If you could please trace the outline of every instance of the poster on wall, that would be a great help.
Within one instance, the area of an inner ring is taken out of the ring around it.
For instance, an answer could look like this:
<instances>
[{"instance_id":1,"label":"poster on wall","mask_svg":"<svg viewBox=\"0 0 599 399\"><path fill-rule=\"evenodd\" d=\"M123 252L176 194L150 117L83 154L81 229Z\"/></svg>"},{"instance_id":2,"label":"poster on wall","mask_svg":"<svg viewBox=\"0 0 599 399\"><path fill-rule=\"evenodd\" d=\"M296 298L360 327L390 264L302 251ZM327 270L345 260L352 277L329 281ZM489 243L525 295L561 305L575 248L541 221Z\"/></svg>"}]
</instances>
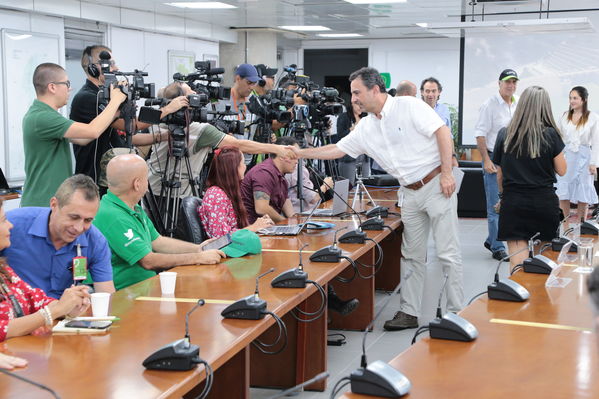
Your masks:
<instances>
[{"instance_id":1,"label":"poster on wall","mask_svg":"<svg viewBox=\"0 0 599 399\"><path fill-rule=\"evenodd\" d=\"M36 96L32 81L33 72L38 65L44 62L61 63L60 55L60 44L58 35L20 31L9 29L1 29L2 47L2 80L3 98L11 101L4 101L3 108L3 119L5 146L6 177L9 182L19 184L25 180L23 135L22 128L22 119L31 105Z\"/></svg>"},{"instance_id":2,"label":"poster on wall","mask_svg":"<svg viewBox=\"0 0 599 399\"><path fill-rule=\"evenodd\" d=\"M212 68L216 68L218 67L219 57L218 55L210 54L203 54L203 61L210 61L210 64Z\"/></svg>"},{"instance_id":3,"label":"poster on wall","mask_svg":"<svg viewBox=\"0 0 599 399\"><path fill-rule=\"evenodd\" d=\"M195 53L193 52L173 50L168 50L168 75L167 80L168 82L172 81L174 73L179 73L183 75L187 75L195 71L194 65L195 61Z\"/></svg>"}]
</instances>

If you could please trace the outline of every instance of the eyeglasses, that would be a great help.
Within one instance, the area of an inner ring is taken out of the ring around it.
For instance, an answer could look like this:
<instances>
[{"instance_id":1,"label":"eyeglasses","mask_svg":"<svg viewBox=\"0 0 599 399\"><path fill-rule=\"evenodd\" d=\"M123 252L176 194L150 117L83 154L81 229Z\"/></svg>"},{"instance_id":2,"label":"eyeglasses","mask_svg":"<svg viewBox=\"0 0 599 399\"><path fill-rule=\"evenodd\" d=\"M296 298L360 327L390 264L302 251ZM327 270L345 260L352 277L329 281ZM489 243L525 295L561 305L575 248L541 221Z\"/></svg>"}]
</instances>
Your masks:
<instances>
[{"instance_id":1,"label":"eyeglasses","mask_svg":"<svg viewBox=\"0 0 599 399\"><path fill-rule=\"evenodd\" d=\"M54 81L49 83L56 84L62 84L64 85L68 88L72 87L71 86L71 84L70 80L65 80L67 81L60 82L56 82Z\"/></svg>"}]
</instances>

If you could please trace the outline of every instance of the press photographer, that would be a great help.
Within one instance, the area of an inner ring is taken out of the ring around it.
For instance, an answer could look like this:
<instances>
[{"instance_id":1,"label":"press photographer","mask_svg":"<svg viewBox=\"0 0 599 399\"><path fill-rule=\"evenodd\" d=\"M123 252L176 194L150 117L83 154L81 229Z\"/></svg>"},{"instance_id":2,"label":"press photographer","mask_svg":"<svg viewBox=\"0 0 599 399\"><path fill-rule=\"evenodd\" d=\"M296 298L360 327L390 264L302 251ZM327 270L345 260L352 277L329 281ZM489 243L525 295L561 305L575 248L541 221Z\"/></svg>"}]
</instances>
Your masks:
<instances>
[{"instance_id":1,"label":"press photographer","mask_svg":"<svg viewBox=\"0 0 599 399\"><path fill-rule=\"evenodd\" d=\"M99 94L100 87L109 87L105 75L113 76L119 70L112 56L110 48L96 45L87 47L82 54L81 65L86 75L87 79L85 84L74 97L71 107L70 119L77 122L88 123L92 120L106 108L107 93ZM92 177L96 183L101 183L101 193L106 192L106 183L100 181L100 161L105 153L114 148L127 148L124 118L119 117L95 140L86 145L73 145L76 163L75 168L75 173L82 173ZM148 145L166 138L168 136L156 136L144 134L135 134L132 138L132 145ZM168 107L162 109L162 117L176 111L188 103L184 97L170 103ZM132 128L133 132L147 128L149 124L136 121ZM100 58L101 53L105 58Z\"/></svg>"},{"instance_id":2,"label":"press photographer","mask_svg":"<svg viewBox=\"0 0 599 399\"><path fill-rule=\"evenodd\" d=\"M237 139L233 135L228 135L210 124L205 122L191 121L191 114L195 113L196 117L202 118L202 111L195 108L189 107L181 111L184 118L180 118L181 110L170 117L171 124L162 123L156 128L161 135L165 135L169 138L155 146L148 162L150 187L159 204L165 204L165 198L180 198L192 195L194 185L198 195L202 192L202 182L197 179L205 165L208 155L212 150L225 146L233 146L247 154L274 153L283 156L290 156L291 151L282 146ZM168 100L197 94L186 83L178 82L173 82L163 90L163 97ZM177 156L189 159L190 173L184 167L179 174L174 168L174 159ZM178 194L172 191L173 186L179 184Z\"/></svg>"}]
</instances>

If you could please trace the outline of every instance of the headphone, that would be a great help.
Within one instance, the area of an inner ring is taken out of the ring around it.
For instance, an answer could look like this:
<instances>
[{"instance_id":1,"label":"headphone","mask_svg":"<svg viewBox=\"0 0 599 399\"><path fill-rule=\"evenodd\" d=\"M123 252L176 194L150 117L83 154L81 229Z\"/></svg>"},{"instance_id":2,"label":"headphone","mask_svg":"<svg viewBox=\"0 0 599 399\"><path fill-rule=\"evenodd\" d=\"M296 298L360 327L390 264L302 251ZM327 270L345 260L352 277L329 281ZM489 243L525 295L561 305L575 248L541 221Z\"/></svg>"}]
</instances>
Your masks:
<instances>
[{"instance_id":1,"label":"headphone","mask_svg":"<svg viewBox=\"0 0 599 399\"><path fill-rule=\"evenodd\" d=\"M94 78L98 78L100 75L100 71L97 66L97 65L93 63L92 56L91 57L92 46L88 46L84 51L84 54L86 54L88 59L88 64L85 69L89 76L90 76Z\"/></svg>"}]
</instances>

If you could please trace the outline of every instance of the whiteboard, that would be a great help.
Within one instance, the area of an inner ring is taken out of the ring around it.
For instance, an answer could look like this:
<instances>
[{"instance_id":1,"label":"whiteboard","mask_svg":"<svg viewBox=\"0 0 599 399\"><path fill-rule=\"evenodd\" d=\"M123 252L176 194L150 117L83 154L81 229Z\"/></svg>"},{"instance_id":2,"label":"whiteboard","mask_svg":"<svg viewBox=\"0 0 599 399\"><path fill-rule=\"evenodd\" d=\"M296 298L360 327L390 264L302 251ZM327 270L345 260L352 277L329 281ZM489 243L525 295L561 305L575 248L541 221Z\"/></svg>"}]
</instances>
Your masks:
<instances>
[{"instance_id":1,"label":"whiteboard","mask_svg":"<svg viewBox=\"0 0 599 399\"><path fill-rule=\"evenodd\" d=\"M23 118L36 96L32 81L34 69L41 63L48 62L59 64L59 36L55 35L6 29L1 29L2 41L3 85L4 97L4 127L6 167L5 174L8 181L21 181L25 178L24 167L24 157L22 123Z\"/></svg>"},{"instance_id":2,"label":"whiteboard","mask_svg":"<svg viewBox=\"0 0 599 399\"><path fill-rule=\"evenodd\" d=\"M470 34L465 37L464 67L462 145L475 145L474 129L478 118L480 105L487 99L498 92L498 77L502 70L509 68L515 70L520 78L515 95L520 95L527 87L535 85L543 87L549 94L552 106L554 119L558 120L569 107L568 96L572 87L580 85L586 87L589 92L589 108L593 111L599 111L599 33L542 32L523 34Z\"/></svg>"}]
</instances>

